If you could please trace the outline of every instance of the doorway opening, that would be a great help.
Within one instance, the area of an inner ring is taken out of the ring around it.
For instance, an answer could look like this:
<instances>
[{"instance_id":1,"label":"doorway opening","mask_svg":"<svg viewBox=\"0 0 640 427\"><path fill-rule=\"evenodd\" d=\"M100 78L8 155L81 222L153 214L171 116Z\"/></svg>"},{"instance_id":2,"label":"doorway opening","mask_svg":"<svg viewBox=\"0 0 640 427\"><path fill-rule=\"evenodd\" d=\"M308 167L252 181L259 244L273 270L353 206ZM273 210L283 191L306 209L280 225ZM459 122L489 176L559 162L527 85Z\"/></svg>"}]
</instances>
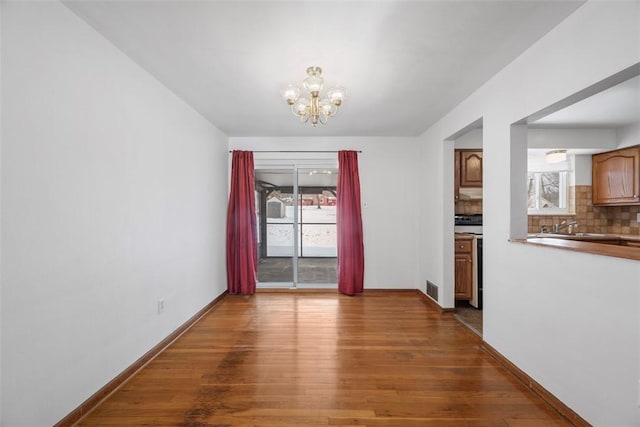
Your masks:
<instances>
[{"instance_id":1,"label":"doorway opening","mask_svg":"<svg viewBox=\"0 0 640 427\"><path fill-rule=\"evenodd\" d=\"M258 231L258 287L337 287L337 250L336 201L337 169L324 167L318 168L293 166L255 170L256 208Z\"/></svg>"},{"instance_id":2,"label":"doorway opening","mask_svg":"<svg viewBox=\"0 0 640 427\"><path fill-rule=\"evenodd\" d=\"M481 117L449 138L447 147L453 148L453 170L454 232L453 283L455 317L477 334L482 336L483 323L484 276L483 245L483 122Z\"/></svg>"}]
</instances>

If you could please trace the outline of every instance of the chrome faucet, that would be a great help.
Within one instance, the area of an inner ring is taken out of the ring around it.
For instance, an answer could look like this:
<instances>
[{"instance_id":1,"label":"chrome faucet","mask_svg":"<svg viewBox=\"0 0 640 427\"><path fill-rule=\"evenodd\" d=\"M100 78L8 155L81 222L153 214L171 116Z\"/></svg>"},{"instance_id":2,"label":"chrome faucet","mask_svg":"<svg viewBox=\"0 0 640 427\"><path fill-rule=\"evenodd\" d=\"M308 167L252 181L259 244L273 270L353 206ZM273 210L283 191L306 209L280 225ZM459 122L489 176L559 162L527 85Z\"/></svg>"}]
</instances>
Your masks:
<instances>
[{"instance_id":1,"label":"chrome faucet","mask_svg":"<svg viewBox=\"0 0 640 427\"><path fill-rule=\"evenodd\" d=\"M571 232L572 227L576 226L577 228L578 224L576 221L568 222L565 220L558 224L554 224L553 227L554 232L557 233L566 228L570 229L568 230L570 234Z\"/></svg>"}]
</instances>

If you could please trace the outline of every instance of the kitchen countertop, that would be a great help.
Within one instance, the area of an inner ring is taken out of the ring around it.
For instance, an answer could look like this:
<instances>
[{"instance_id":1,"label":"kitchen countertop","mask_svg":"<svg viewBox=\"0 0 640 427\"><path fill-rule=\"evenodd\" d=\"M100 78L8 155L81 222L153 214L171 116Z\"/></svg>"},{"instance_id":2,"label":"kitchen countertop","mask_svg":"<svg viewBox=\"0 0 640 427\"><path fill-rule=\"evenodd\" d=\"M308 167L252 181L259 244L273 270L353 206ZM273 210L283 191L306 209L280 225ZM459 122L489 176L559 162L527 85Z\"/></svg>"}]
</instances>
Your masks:
<instances>
[{"instance_id":1,"label":"kitchen countertop","mask_svg":"<svg viewBox=\"0 0 640 427\"><path fill-rule=\"evenodd\" d=\"M529 244L552 247L556 248L607 256L610 256L640 261L640 247L636 247L613 244L599 243L597 241L611 241L620 240L625 241L640 242L640 235L627 235L607 234L586 236L572 235L548 237L544 237L544 234L530 234L527 239L515 240L518 242Z\"/></svg>"},{"instance_id":2,"label":"kitchen countertop","mask_svg":"<svg viewBox=\"0 0 640 427\"><path fill-rule=\"evenodd\" d=\"M473 240L473 239L475 236L476 235L462 232L456 232L455 235L455 239L458 240Z\"/></svg>"},{"instance_id":3,"label":"kitchen countertop","mask_svg":"<svg viewBox=\"0 0 640 427\"><path fill-rule=\"evenodd\" d=\"M550 238L581 241L595 241L602 240L606 241L615 240L623 240L640 242L640 235L634 234L614 234L592 233L579 233L571 234L549 233L534 233L526 235L528 239L533 238Z\"/></svg>"},{"instance_id":4,"label":"kitchen countertop","mask_svg":"<svg viewBox=\"0 0 640 427\"><path fill-rule=\"evenodd\" d=\"M636 235L628 234L621 234L617 236L624 240L636 241L640 242L640 235L634 234Z\"/></svg>"}]
</instances>

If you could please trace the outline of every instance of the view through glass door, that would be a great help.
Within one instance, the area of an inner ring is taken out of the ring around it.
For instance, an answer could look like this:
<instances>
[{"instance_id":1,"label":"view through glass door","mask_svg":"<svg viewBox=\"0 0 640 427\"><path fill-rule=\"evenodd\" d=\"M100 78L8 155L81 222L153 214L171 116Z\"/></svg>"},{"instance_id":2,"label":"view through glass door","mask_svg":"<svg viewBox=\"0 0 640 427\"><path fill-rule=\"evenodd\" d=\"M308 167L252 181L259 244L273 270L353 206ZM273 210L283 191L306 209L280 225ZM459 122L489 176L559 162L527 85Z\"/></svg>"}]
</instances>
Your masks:
<instances>
[{"instance_id":1,"label":"view through glass door","mask_svg":"<svg viewBox=\"0 0 640 427\"><path fill-rule=\"evenodd\" d=\"M337 282L336 184L337 180L337 168L297 168L287 169L256 169L256 204L259 241L258 248L258 287L335 287Z\"/></svg>"}]
</instances>

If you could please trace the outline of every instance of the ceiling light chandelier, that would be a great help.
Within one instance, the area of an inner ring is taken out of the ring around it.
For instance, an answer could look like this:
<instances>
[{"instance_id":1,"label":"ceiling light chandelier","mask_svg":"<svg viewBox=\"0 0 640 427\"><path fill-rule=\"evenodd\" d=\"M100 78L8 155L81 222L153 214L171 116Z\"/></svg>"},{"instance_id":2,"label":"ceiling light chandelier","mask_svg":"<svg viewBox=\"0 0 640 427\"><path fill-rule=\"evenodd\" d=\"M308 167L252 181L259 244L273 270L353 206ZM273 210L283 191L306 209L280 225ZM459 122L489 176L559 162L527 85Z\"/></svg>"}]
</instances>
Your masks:
<instances>
[{"instance_id":1,"label":"ceiling light chandelier","mask_svg":"<svg viewBox=\"0 0 640 427\"><path fill-rule=\"evenodd\" d=\"M545 156L547 164L548 163L557 163L566 161L567 157L567 150L562 149L560 150L555 150L547 152Z\"/></svg>"},{"instance_id":2,"label":"ceiling light chandelier","mask_svg":"<svg viewBox=\"0 0 640 427\"><path fill-rule=\"evenodd\" d=\"M326 124L328 118L334 116L346 95L345 89L341 87L336 87L326 91L326 98L321 98L321 92L323 88L322 68L318 67L309 67L307 70L308 77L303 80L303 87L308 93L309 98L300 97L301 91L299 87L291 84L281 90L281 94L291 108L291 111L305 123L309 122L315 127L319 123Z\"/></svg>"}]
</instances>

